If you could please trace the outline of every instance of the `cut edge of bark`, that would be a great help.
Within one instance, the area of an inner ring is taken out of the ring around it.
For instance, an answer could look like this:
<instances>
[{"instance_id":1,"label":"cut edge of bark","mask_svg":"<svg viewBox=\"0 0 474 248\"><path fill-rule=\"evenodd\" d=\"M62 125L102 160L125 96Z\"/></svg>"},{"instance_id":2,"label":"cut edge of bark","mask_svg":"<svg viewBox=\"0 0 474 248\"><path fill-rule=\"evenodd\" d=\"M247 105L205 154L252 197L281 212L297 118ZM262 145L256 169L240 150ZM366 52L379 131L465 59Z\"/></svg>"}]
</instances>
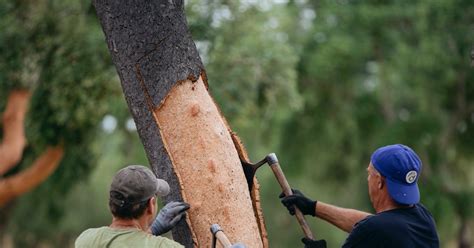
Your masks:
<instances>
[{"instance_id":1,"label":"cut edge of bark","mask_svg":"<svg viewBox=\"0 0 474 248\"><path fill-rule=\"evenodd\" d=\"M158 117L156 116L156 112L159 111L166 101L170 94L176 87L189 79L179 81L174 84L172 88L168 91L166 95L161 102L159 106L155 106L149 93L144 81L141 71L140 64L136 63L134 67L136 75L143 93L146 99L145 100L149 110L151 113L155 121L158 128L157 128L160 134L164 149L165 149L167 154L169 155L168 148L167 150L168 145L165 140L161 129L159 126ZM192 237L193 243L199 248L199 244L197 240L197 237L192 227L192 223L190 219L189 215L186 215L185 220L187 224L190 228L189 227ZM180 188L181 189L183 185L182 180L179 174L176 170L172 170L175 176ZM186 202L187 200L186 194L183 190L180 190L180 194L182 199ZM173 166L175 164L172 157L173 156L168 156Z\"/></svg>"},{"instance_id":2,"label":"cut edge of bark","mask_svg":"<svg viewBox=\"0 0 474 248\"><path fill-rule=\"evenodd\" d=\"M165 104L167 99L171 92L178 86L188 80L181 80L183 81L178 81L168 93L165 98L161 101L160 106L153 108L155 109L150 109L156 122L158 126L158 129L162 138L163 146L167 153L173 167L175 163L172 156L170 154L168 149L169 145L168 145L164 135L161 128L159 127L159 123L158 118L156 114ZM189 214L185 215L187 226L188 224L192 237L193 243L198 247L199 247L199 243L196 235L193 228L191 219ZM173 172L175 175L180 188L180 193L182 198L184 202L187 202L187 198L185 193L183 189L183 183L180 175L178 171L173 169Z\"/></svg>"},{"instance_id":3,"label":"cut edge of bark","mask_svg":"<svg viewBox=\"0 0 474 248\"><path fill-rule=\"evenodd\" d=\"M201 69L201 72L199 77L197 79L194 75L190 74L188 76L186 79L177 81L173 86L167 93L165 97L160 102L159 106L155 106L154 107L152 103L149 103L149 106L152 107L152 111L155 118L156 121L157 119L154 113L160 111L165 104L170 94L175 88L184 83L188 81L190 81L194 84L195 83L201 78L201 79L204 84L207 91L209 91L209 87L207 79L207 75L204 69ZM143 81L141 74L140 75L140 79L139 79L141 83L145 93L146 93L147 99L151 99L142 81ZM223 117L220 109L214 100L210 94L210 96L214 103L217 107L220 115ZM136 65L137 72L140 74L139 67L137 66ZM223 119L227 126L228 126L227 121L223 118L221 119Z\"/></svg>"},{"instance_id":4,"label":"cut edge of bark","mask_svg":"<svg viewBox=\"0 0 474 248\"><path fill-rule=\"evenodd\" d=\"M265 224L263 212L260 202L260 194L259 190L260 186L255 176L253 179L253 185L252 189L249 193L251 198L254 211L255 218L257 219L257 225L259 229L260 235L262 242L264 248L268 248L269 246L268 239L268 235ZM214 99L211 94L209 94L212 100L216 106L221 117L232 139L235 148L239 156L239 158L245 160L245 162L250 162L248 154L240 138L231 128L229 124L226 119L225 119L221 109ZM206 80L206 88L209 92L208 86Z\"/></svg>"},{"instance_id":5,"label":"cut edge of bark","mask_svg":"<svg viewBox=\"0 0 474 248\"><path fill-rule=\"evenodd\" d=\"M263 211L261 207L260 200L260 194L259 190L260 186L256 177L253 177L253 186L250 192L250 196L252 200L252 204L254 211L255 219L256 217L258 226L263 245L264 248L269 248L268 239L268 234L266 230L265 223L263 215ZM230 132L232 140L237 151L241 159L245 160L245 162L249 162L248 154L239 136L234 132L230 128L226 122L229 133Z\"/></svg>"}]
</instances>

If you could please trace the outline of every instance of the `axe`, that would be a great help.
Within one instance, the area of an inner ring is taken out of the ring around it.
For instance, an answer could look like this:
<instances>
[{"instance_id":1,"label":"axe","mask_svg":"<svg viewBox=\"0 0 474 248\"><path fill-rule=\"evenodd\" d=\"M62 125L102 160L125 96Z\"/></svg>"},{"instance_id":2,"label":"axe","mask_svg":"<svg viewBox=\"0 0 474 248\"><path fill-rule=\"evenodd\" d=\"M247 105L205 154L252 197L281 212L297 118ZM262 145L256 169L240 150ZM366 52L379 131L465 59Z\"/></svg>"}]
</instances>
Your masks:
<instances>
[{"instance_id":1,"label":"axe","mask_svg":"<svg viewBox=\"0 0 474 248\"><path fill-rule=\"evenodd\" d=\"M280 166L277 158L275 153L269 153L265 158L258 162L254 164L245 161L241 159L245 176L249 186L249 190L251 190L253 185L253 178L255 174L257 169L263 165L263 164L268 163L282 189L285 196L289 196L293 194L292 190ZM304 216L300 210L295 206L295 215L304 233L305 237L314 240L314 236L311 231L306 221Z\"/></svg>"}]
</instances>

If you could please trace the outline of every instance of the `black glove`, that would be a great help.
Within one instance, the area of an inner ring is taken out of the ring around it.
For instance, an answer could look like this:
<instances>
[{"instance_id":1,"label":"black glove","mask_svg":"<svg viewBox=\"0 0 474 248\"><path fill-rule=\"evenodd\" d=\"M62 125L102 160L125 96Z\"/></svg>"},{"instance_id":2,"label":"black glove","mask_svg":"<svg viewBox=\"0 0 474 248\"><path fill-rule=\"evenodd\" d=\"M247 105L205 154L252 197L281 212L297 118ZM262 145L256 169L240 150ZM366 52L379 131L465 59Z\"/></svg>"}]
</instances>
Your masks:
<instances>
[{"instance_id":1,"label":"black glove","mask_svg":"<svg viewBox=\"0 0 474 248\"><path fill-rule=\"evenodd\" d=\"M302 242L306 245L303 247L308 248L325 248L327 247L326 242L324 239L320 240L314 240L306 238L302 238Z\"/></svg>"},{"instance_id":2,"label":"black glove","mask_svg":"<svg viewBox=\"0 0 474 248\"><path fill-rule=\"evenodd\" d=\"M295 206L305 215L310 215L315 216L316 205L317 201L314 201L304 196L300 191L296 189L292 189L293 193L293 195L289 196L284 196L286 195L282 192L279 196L279 198L283 198L281 200L282 204L286 207L291 215L295 215L295 210L294 206Z\"/></svg>"}]
</instances>

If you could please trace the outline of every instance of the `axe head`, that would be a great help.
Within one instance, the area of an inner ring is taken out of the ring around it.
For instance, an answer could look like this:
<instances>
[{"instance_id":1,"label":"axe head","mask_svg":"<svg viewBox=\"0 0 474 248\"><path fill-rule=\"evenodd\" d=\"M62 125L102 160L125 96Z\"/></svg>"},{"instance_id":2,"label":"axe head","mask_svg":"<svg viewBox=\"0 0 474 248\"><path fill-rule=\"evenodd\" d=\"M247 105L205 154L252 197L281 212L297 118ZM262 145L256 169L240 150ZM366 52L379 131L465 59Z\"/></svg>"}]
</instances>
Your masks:
<instances>
[{"instance_id":1,"label":"axe head","mask_svg":"<svg viewBox=\"0 0 474 248\"><path fill-rule=\"evenodd\" d=\"M254 164L244 160L241 157L241 162L246 179L249 189L249 191L251 191L253 186L253 179L258 168L262 166L264 164L268 162L267 158L269 157L267 155L265 158L258 162Z\"/></svg>"}]
</instances>

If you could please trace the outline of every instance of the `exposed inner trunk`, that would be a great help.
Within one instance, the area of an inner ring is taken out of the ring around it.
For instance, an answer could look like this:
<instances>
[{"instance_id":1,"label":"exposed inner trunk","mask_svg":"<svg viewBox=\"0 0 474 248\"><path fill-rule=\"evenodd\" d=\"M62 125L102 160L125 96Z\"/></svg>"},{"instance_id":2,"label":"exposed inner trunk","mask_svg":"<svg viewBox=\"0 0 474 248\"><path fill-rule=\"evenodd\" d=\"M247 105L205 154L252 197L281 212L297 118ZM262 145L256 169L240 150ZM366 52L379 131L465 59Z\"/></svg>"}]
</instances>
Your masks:
<instances>
[{"instance_id":1,"label":"exposed inner trunk","mask_svg":"<svg viewBox=\"0 0 474 248\"><path fill-rule=\"evenodd\" d=\"M187 221L192 228L193 234L197 247L209 247L211 243L209 227L216 222L222 227L232 242L243 242L249 247L263 247L262 241L253 208L245 177L242 170L240 160L227 126L218 109L208 92L201 77L195 83L188 80L176 84L166 97L162 105L154 111L163 138L163 142L172 162L181 187L184 200L191 204Z\"/></svg>"}]
</instances>

